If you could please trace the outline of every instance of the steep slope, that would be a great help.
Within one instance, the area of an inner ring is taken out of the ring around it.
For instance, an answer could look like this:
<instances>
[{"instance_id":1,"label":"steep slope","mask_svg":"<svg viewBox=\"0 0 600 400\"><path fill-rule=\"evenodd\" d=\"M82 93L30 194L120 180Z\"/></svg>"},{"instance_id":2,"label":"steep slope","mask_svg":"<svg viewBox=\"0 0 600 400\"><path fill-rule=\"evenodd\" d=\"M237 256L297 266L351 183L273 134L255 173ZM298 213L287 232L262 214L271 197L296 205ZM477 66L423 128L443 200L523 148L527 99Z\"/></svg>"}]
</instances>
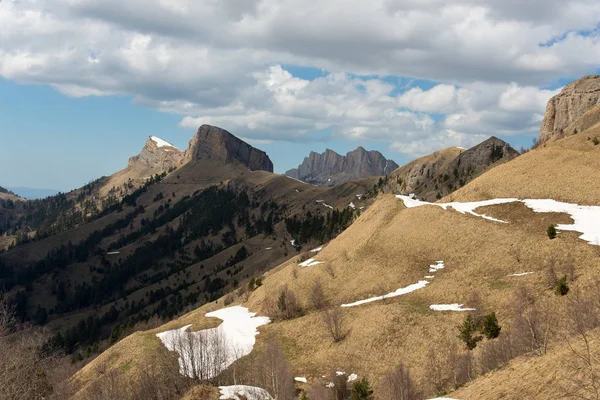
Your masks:
<instances>
[{"instance_id":1,"label":"steep slope","mask_svg":"<svg viewBox=\"0 0 600 400\"><path fill-rule=\"evenodd\" d=\"M399 168L390 175L387 186L391 192L407 194L414 193L417 197L430 201L434 201L461 187L488 169L492 167L513 159L520 154L505 142L495 137L491 137L483 142L469 149L463 149L455 147L439 151L411 162Z\"/></svg>"},{"instance_id":2,"label":"steep slope","mask_svg":"<svg viewBox=\"0 0 600 400\"><path fill-rule=\"evenodd\" d=\"M547 105L545 114L540 131L539 143L542 144L548 141L559 139L582 131L600 122L600 114L597 108L600 104L600 75L589 75L573 82L565 86L559 94L550 99ZM596 111L591 115L586 113L596 107Z\"/></svg>"},{"instance_id":3,"label":"steep slope","mask_svg":"<svg viewBox=\"0 0 600 400\"><path fill-rule=\"evenodd\" d=\"M504 369L498 358L511 358L531 350L536 337L528 337L528 330L538 317L546 321L566 321L570 314L566 312L577 293L594 284L600 271L598 247L580 239L577 232L561 231L556 239L550 240L545 232L549 224L569 224L574 221L570 215L559 212L536 212L520 201L477 207L474 212L491 218L460 212L461 204L445 210L434 205L406 208L403 200L384 194L346 230L317 253L306 253L285 262L264 274L263 285L249 294L240 294L234 298L252 311L273 317L273 322L260 328L257 346L266 338L276 337L282 342L295 376L307 377L310 383L328 383L320 377L334 371L351 371L370 380L377 391L382 389L382 376L401 362L407 366L419 387L430 397L456 384L460 386L476 375L490 372L449 396L457 399L528 398L535 399L562 398L566 395L560 385L550 383L553 368L566 368L566 362L572 361L564 341L568 324L551 323L552 333L547 339L548 354L540 357L530 353L512 362ZM546 198L599 206L600 192L593 179L598 168L600 146L586 139L600 133L595 127L579 135L555 141L487 171L442 201L477 201L498 198ZM483 340L472 352L462 350L456 327L464 320L464 313L434 311L431 306L453 304L475 307L481 313L494 312L503 328L499 340ZM345 319L346 337L338 343L333 342L326 323L325 311L313 308L314 283L319 281L327 302L336 307L394 292L400 295L340 309ZM284 287L295 294L304 312L287 320L278 320L273 311L275 299L280 299ZM208 304L156 331L162 331L185 325L206 323L205 313L222 306L220 302ZM571 292L565 297L554 295L554 287L547 282L550 271L556 276L568 275ZM467 364L450 364L450 360L468 360L467 380L453 375ZM447 164L455 149L430 157L441 164ZM103 380L89 367L77 379ZM106 352L127 353L129 344L117 344ZM438 388L438 369L452 378ZM304 267L299 264L308 257L319 263ZM562 369L555 376L568 376ZM453 347L455 356L446 358ZM143 360L153 352L147 351Z\"/></svg>"},{"instance_id":4,"label":"steep slope","mask_svg":"<svg viewBox=\"0 0 600 400\"><path fill-rule=\"evenodd\" d=\"M349 152L344 156L337 153L332 150L328 149L322 154L311 152L297 168L287 171L285 175L313 184L325 186L334 186L341 183L356 179L377 176L384 176L395 170L399 166L392 160L387 160L380 152L374 151L367 151L362 147L358 147L356 150Z\"/></svg>"},{"instance_id":5,"label":"steep slope","mask_svg":"<svg viewBox=\"0 0 600 400\"><path fill-rule=\"evenodd\" d=\"M208 125L202 125L190 142L188 148L185 153L185 160L188 162L192 161L213 160L227 164L235 162L245 166L252 171L259 170L263 170L269 172L273 172L273 165L266 153L251 146L233 135L227 131L217 127Z\"/></svg>"}]
</instances>

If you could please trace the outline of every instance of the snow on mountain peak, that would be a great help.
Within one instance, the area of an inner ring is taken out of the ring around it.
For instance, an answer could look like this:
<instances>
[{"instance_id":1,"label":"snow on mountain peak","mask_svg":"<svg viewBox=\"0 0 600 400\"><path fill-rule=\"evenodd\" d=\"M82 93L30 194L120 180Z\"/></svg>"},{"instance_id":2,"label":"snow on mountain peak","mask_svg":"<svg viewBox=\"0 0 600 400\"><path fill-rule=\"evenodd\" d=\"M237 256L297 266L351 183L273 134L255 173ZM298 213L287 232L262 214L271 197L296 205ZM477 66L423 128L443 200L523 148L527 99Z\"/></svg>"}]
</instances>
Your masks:
<instances>
[{"instance_id":1,"label":"snow on mountain peak","mask_svg":"<svg viewBox=\"0 0 600 400\"><path fill-rule=\"evenodd\" d=\"M167 142L162 139L155 136L150 136L151 140L155 142L159 148L164 147L171 147L176 148L175 146Z\"/></svg>"}]
</instances>

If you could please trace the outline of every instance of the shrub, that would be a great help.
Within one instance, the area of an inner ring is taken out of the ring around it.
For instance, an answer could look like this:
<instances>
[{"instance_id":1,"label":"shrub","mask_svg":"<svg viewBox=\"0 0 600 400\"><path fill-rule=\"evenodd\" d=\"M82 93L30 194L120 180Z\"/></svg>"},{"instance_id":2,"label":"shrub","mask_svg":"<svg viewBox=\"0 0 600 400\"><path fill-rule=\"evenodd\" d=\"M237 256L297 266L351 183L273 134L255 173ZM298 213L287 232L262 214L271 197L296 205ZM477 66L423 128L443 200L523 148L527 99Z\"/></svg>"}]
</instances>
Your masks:
<instances>
[{"instance_id":1,"label":"shrub","mask_svg":"<svg viewBox=\"0 0 600 400\"><path fill-rule=\"evenodd\" d=\"M592 142L595 146L596 145L600 144L600 139L599 141L598 137L594 137L592 140Z\"/></svg>"},{"instance_id":2,"label":"shrub","mask_svg":"<svg viewBox=\"0 0 600 400\"><path fill-rule=\"evenodd\" d=\"M267 312L272 319L277 320L287 320L299 317L304 313L298 301L295 293L286 286L283 286L280 290L276 298L269 298L266 304Z\"/></svg>"},{"instance_id":3,"label":"shrub","mask_svg":"<svg viewBox=\"0 0 600 400\"><path fill-rule=\"evenodd\" d=\"M351 396L351 400L373 400L373 391L367 379L364 377L360 380L355 382L352 387Z\"/></svg>"},{"instance_id":4,"label":"shrub","mask_svg":"<svg viewBox=\"0 0 600 400\"><path fill-rule=\"evenodd\" d=\"M340 342L347 336L348 332L345 321L345 317L340 307L334 307L329 309L328 309L323 312L323 321L334 342Z\"/></svg>"},{"instance_id":5,"label":"shrub","mask_svg":"<svg viewBox=\"0 0 600 400\"><path fill-rule=\"evenodd\" d=\"M558 282L555 289L556 294L562 296L566 295L569 291L568 280L568 276L564 275Z\"/></svg>"},{"instance_id":6,"label":"shrub","mask_svg":"<svg viewBox=\"0 0 600 400\"><path fill-rule=\"evenodd\" d=\"M458 328L460 333L458 337L465 345L468 350L472 350L476 347L478 342L482 340L482 336L477 334L477 326L474 319L472 315L467 315L464 322Z\"/></svg>"},{"instance_id":7,"label":"shrub","mask_svg":"<svg viewBox=\"0 0 600 400\"><path fill-rule=\"evenodd\" d=\"M498 323L497 316L496 318L495 312L493 312L484 316L482 322L482 332L487 339L491 339L496 338L500 335L501 327Z\"/></svg>"},{"instance_id":8,"label":"shrub","mask_svg":"<svg viewBox=\"0 0 600 400\"><path fill-rule=\"evenodd\" d=\"M552 224L548 226L547 231L546 231L549 238L552 239L556 238L556 229L554 225Z\"/></svg>"}]
</instances>

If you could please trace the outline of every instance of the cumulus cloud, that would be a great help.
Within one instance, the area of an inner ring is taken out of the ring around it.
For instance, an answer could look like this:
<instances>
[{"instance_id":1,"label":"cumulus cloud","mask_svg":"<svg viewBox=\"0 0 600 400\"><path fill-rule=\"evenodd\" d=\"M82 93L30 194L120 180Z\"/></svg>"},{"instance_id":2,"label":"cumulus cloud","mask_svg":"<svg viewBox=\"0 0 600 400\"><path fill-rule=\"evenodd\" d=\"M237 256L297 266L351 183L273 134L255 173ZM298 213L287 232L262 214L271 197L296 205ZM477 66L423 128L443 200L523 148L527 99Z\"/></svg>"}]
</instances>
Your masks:
<instances>
[{"instance_id":1,"label":"cumulus cloud","mask_svg":"<svg viewBox=\"0 0 600 400\"><path fill-rule=\"evenodd\" d=\"M313 132L329 129L338 137L387 141L394 150L416 154L428 151L428 143L470 145L483 135L532 133L537 130L546 100L556 92L540 88L561 78L579 76L600 68L599 3L585 0L491 0L484 2L477 0L420 0L392 1L333 0L325 2L298 0L144 0L10 0L0 2L0 76L20 82L48 84L67 95L76 97L122 94L132 95L136 103L182 115L181 127L195 128L203 122L221 125L251 140L310 140ZM309 66L331 72L312 80L295 77L280 65ZM423 79L440 83L426 90L419 87L407 88L386 76Z\"/></svg>"}]
</instances>

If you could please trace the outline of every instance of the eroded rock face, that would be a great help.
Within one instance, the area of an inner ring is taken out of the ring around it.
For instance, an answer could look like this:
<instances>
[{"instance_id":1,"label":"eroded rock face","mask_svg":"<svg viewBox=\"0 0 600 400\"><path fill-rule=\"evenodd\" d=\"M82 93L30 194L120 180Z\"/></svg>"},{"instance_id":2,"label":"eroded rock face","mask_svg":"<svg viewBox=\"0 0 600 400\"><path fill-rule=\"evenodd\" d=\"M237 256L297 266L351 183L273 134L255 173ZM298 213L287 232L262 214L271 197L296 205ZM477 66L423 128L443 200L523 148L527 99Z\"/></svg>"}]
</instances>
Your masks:
<instances>
[{"instance_id":1,"label":"eroded rock face","mask_svg":"<svg viewBox=\"0 0 600 400\"><path fill-rule=\"evenodd\" d=\"M547 104L545 116L543 120L540 132L539 142L543 143L549 140L558 139L563 137L568 134L577 133L577 130L565 132L570 126L578 121L588 110L600 105L600 75L589 75L571 83L565 86L559 94L551 98Z\"/></svg>"},{"instance_id":2,"label":"eroded rock face","mask_svg":"<svg viewBox=\"0 0 600 400\"><path fill-rule=\"evenodd\" d=\"M185 153L185 161L196 161L208 159L226 163L240 163L251 170L261 170L273 172L273 165L270 159L264 151L255 148L223 129L209 125L202 125L189 143L188 148Z\"/></svg>"},{"instance_id":3,"label":"eroded rock face","mask_svg":"<svg viewBox=\"0 0 600 400\"><path fill-rule=\"evenodd\" d=\"M394 161L388 160L380 153L376 151L366 151L363 147L359 147L355 150L350 152L343 156L329 149L322 153L311 152L309 156L305 158L302 164L298 168L287 171L286 175L312 184L328 186L333 186L351 180L374 176L382 176L390 173L399 167Z\"/></svg>"},{"instance_id":4,"label":"eroded rock face","mask_svg":"<svg viewBox=\"0 0 600 400\"><path fill-rule=\"evenodd\" d=\"M157 173L171 170L180 166L184 158L184 154L181 150L159 138L151 136L146 142L141 152L136 156L130 158L127 166L132 166L139 165L157 172Z\"/></svg>"}]
</instances>

